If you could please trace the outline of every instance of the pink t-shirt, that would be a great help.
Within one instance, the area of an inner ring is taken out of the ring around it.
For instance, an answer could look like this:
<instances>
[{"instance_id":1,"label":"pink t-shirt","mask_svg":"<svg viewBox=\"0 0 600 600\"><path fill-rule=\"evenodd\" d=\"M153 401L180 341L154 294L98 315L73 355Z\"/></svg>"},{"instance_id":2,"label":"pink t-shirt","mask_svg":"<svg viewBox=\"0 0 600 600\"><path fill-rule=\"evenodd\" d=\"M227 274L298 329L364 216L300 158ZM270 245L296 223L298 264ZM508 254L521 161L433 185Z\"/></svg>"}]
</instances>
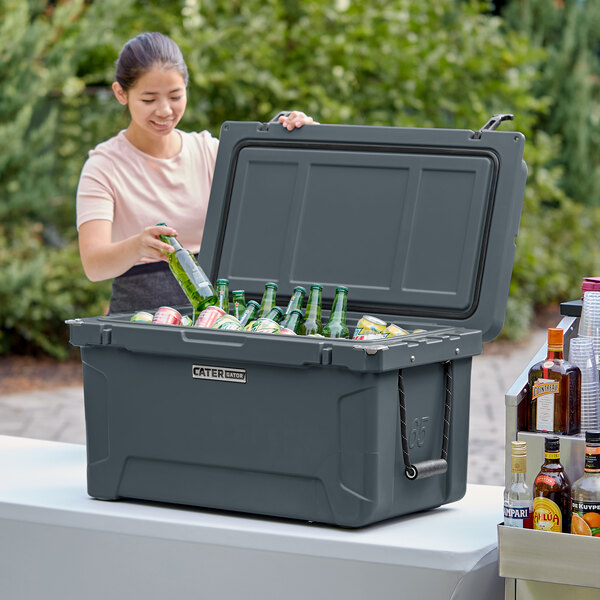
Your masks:
<instances>
[{"instance_id":1,"label":"pink t-shirt","mask_svg":"<svg viewBox=\"0 0 600 600\"><path fill-rule=\"evenodd\" d=\"M155 158L137 149L126 137L123 131L92 149L82 170L77 192L77 228L87 221L98 219L112 221L112 241L117 242L139 233L146 227L162 222L177 230L179 240L183 247L195 253L200 249L219 141L207 131L189 133L178 130L182 139L181 151L174 157L167 159Z\"/></svg>"}]
</instances>

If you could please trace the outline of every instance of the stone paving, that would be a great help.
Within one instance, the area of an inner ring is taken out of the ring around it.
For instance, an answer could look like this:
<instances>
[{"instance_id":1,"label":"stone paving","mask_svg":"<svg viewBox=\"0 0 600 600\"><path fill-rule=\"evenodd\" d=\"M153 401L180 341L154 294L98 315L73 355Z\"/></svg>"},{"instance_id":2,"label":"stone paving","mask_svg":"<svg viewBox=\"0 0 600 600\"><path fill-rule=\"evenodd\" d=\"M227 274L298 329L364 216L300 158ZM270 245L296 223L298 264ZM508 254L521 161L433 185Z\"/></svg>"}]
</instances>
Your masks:
<instances>
[{"instance_id":1,"label":"stone paving","mask_svg":"<svg viewBox=\"0 0 600 600\"><path fill-rule=\"evenodd\" d=\"M468 476L468 483L504 485L505 410L504 395L545 340L545 330L536 330L525 345L516 345L508 354L484 353L473 358L471 382L471 395ZM85 444L85 429L82 386L75 386L6 395L0 395L0 434L80 444Z\"/></svg>"}]
</instances>

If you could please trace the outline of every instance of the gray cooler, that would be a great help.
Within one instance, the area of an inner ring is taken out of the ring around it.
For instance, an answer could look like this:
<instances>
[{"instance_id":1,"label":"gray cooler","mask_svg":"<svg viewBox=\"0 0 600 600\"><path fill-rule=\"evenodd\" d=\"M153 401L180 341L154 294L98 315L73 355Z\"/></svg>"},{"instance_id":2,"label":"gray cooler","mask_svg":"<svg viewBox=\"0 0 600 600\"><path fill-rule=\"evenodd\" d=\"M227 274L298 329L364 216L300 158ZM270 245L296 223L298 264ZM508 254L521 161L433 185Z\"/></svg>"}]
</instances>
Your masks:
<instances>
[{"instance_id":1,"label":"gray cooler","mask_svg":"<svg viewBox=\"0 0 600 600\"><path fill-rule=\"evenodd\" d=\"M131 498L185 504L356 527L459 500L466 489L471 358L502 330L526 178L522 133L493 131L504 116L498 116L479 131L314 124L289 133L278 123L226 122L222 128L205 232L199 261L211 279L229 278L231 289L246 289L246 298L260 300L266 281L278 282L278 305L285 306L296 285L323 284L323 319L325 323L337 285L348 285L348 321L351 331L362 314L371 314L410 330L423 329L427 332L370 341L341 340L213 330L129 322L130 314L69 320L71 344L80 347L83 364L89 495L101 499Z\"/></svg>"}]
</instances>

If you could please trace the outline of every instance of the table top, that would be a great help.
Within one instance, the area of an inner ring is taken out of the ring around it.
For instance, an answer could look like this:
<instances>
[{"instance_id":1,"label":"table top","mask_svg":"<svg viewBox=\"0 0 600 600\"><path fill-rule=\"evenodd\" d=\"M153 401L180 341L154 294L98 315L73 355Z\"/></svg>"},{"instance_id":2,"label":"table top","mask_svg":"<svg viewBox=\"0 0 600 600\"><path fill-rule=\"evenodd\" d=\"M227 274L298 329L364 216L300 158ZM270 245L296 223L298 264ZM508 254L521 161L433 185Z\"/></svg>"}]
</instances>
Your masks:
<instances>
[{"instance_id":1,"label":"table top","mask_svg":"<svg viewBox=\"0 0 600 600\"><path fill-rule=\"evenodd\" d=\"M462 500L435 509L382 522L359 529L345 529L332 526L159 503L135 501L101 501L90 498L86 491L86 447L79 445L5 436L0 436L0 518L67 527L79 527L102 531L155 537L172 540L346 559L397 565L439 568L442 560L447 570L469 572L481 559L497 548L497 525L502 519L502 488L497 486L468 485L466 496Z\"/></svg>"}]
</instances>

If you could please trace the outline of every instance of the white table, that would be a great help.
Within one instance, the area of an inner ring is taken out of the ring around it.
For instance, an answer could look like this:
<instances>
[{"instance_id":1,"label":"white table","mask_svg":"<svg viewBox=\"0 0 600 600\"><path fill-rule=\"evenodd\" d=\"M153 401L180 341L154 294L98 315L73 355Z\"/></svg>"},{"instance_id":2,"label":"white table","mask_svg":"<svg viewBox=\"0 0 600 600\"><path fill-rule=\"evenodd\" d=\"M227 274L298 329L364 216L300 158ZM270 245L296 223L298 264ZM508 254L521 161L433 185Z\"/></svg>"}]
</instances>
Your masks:
<instances>
[{"instance_id":1,"label":"white table","mask_svg":"<svg viewBox=\"0 0 600 600\"><path fill-rule=\"evenodd\" d=\"M87 495L85 446L11 437L0 436L0 598L8 600L94 600L215 599L306 600L310 599L379 600L403 598L414 600L471 599L502 600L505 586L497 574L497 523L502 520L502 488L470 484L465 499L444 507L355 530L161 504L130 501L106 502L92 499Z\"/></svg>"}]
</instances>

